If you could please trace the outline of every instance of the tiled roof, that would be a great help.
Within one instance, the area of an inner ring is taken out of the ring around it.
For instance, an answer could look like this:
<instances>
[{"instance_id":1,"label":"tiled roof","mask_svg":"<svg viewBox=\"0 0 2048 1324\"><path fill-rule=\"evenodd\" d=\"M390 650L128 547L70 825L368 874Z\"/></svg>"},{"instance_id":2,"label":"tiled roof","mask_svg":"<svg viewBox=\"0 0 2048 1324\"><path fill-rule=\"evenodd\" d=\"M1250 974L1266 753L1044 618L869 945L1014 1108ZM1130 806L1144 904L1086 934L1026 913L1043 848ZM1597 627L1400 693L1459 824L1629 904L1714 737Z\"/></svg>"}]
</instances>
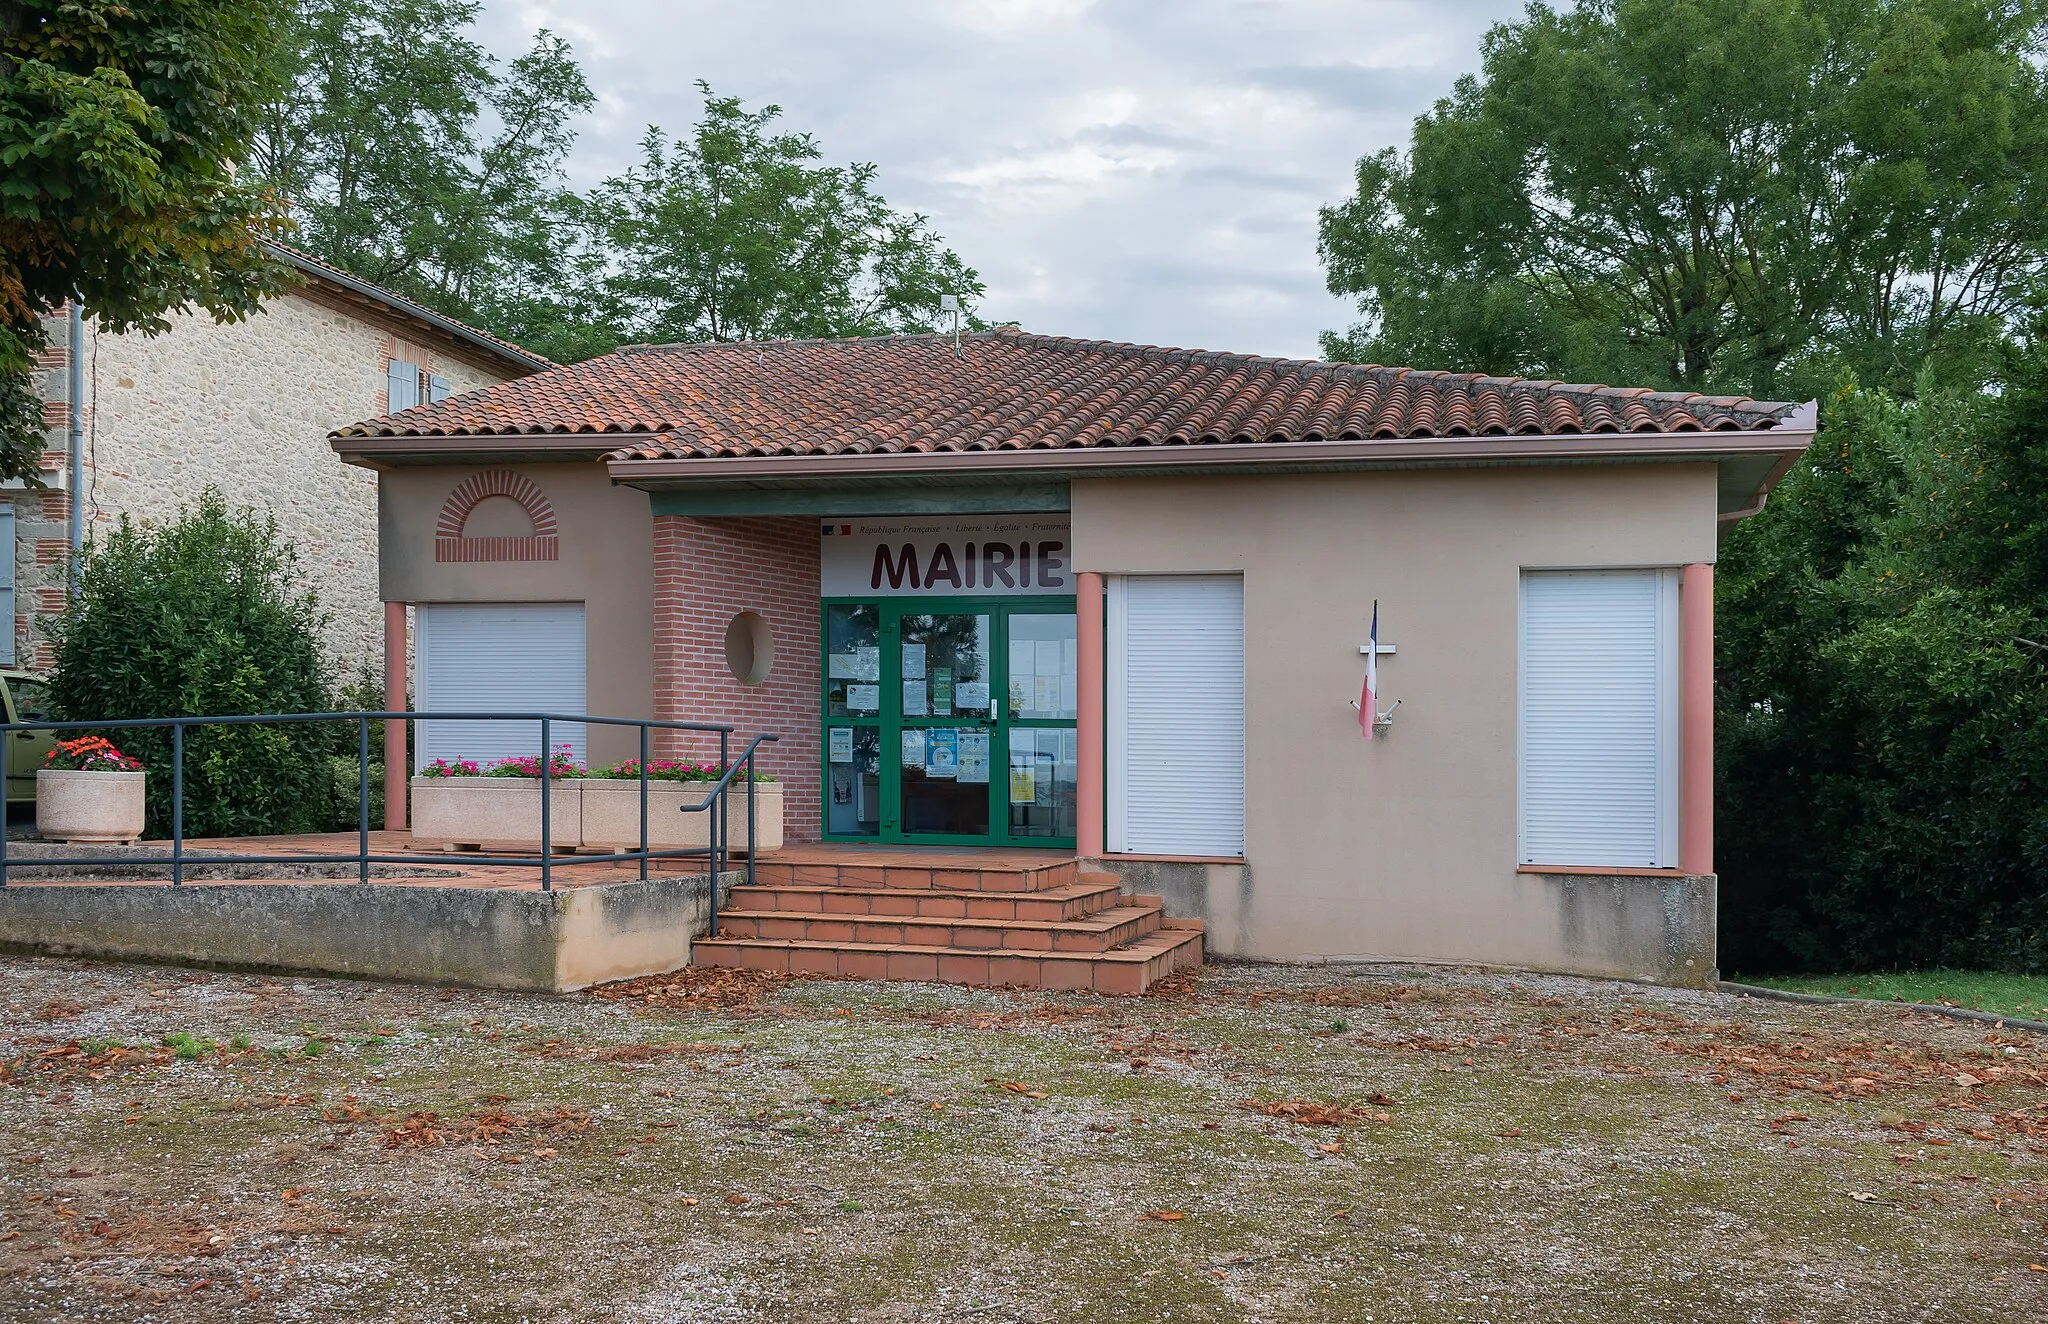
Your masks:
<instances>
[{"instance_id":1,"label":"tiled roof","mask_svg":"<svg viewBox=\"0 0 2048 1324\"><path fill-rule=\"evenodd\" d=\"M1006 329L962 336L959 356L947 336L633 347L338 431L336 437L530 436L542 433L618 437L615 460L922 452L1600 433L1621 434L1771 429L1796 407L1747 399L1171 349L1036 335Z\"/></svg>"},{"instance_id":2,"label":"tiled roof","mask_svg":"<svg viewBox=\"0 0 2048 1324\"><path fill-rule=\"evenodd\" d=\"M313 277L342 287L372 300L402 315L427 324L445 333L515 362L530 371L554 367L552 361L514 343L435 311L393 291L345 271L297 248L266 238L258 241L288 264Z\"/></svg>"}]
</instances>

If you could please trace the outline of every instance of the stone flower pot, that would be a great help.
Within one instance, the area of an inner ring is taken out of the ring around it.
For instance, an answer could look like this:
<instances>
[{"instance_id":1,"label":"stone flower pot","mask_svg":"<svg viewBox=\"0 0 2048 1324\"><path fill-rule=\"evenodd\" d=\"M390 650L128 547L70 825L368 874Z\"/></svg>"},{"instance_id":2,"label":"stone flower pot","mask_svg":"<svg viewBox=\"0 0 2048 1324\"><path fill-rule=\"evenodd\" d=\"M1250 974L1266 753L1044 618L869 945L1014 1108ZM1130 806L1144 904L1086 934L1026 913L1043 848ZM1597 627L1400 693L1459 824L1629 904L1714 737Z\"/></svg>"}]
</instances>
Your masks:
<instances>
[{"instance_id":1,"label":"stone flower pot","mask_svg":"<svg viewBox=\"0 0 2048 1324\"><path fill-rule=\"evenodd\" d=\"M47 839L75 843L132 843L141 837L144 826L146 771L43 770L36 772L36 819L38 834Z\"/></svg>"},{"instance_id":2,"label":"stone flower pot","mask_svg":"<svg viewBox=\"0 0 2048 1324\"><path fill-rule=\"evenodd\" d=\"M584 846L616 852L639 850L639 781L633 778L608 778L583 781L582 840ZM650 849L679 849L708 847L711 810L683 813L681 806L700 802L713 785L709 782L680 782L656 779L648 783L648 844ZM755 783L756 848L760 853L779 849L783 843L783 794L780 782ZM744 784L737 781L729 787L725 805L729 849L735 853L745 853L747 816Z\"/></svg>"},{"instance_id":3,"label":"stone flower pot","mask_svg":"<svg viewBox=\"0 0 2048 1324\"><path fill-rule=\"evenodd\" d=\"M436 777L416 776L411 779L411 834L415 847L451 850L469 848L491 851L538 851L541 846L541 800L539 779L477 776ZM550 786L550 844L555 851L572 850L583 843L581 780L557 778Z\"/></svg>"}]
</instances>

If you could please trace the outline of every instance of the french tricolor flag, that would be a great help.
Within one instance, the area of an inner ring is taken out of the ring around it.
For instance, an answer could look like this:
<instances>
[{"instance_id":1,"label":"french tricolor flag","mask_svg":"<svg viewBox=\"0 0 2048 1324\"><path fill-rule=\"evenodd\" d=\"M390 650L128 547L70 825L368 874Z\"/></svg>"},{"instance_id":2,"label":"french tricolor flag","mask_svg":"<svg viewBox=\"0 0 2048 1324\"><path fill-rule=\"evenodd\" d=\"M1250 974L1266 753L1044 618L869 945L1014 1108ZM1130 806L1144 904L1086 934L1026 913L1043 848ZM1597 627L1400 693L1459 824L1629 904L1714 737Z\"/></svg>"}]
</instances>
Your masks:
<instances>
[{"instance_id":1,"label":"french tricolor flag","mask_svg":"<svg viewBox=\"0 0 2048 1324\"><path fill-rule=\"evenodd\" d=\"M1377 620L1378 602L1374 599L1369 637L1368 660L1365 679L1359 704L1359 720L1363 737L1369 740L1374 739L1377 710L1376 680L1377 666Z\"/></svg>"}]
</instances>

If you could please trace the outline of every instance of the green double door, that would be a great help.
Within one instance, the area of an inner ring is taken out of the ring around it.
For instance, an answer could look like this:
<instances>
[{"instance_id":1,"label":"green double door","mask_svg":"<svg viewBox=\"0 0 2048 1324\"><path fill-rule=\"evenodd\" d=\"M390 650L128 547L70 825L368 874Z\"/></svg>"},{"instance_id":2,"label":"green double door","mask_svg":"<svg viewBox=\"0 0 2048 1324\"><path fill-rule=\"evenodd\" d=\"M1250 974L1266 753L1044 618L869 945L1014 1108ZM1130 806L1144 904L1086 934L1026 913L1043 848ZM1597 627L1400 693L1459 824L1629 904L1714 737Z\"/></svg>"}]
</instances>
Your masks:
<instances>
[{"instance_id":1,"label":"green double door","mask_svg":"<svg viewBox=\"0 0 2048 1324\"><path fill-rule=\"evenodd\" d=\"M1074 598L1013 598L830 600L823 605L823 831L827 839L946 844L1071 847L1076 836L1078 664Z\"/></svg>"}]
</instances>

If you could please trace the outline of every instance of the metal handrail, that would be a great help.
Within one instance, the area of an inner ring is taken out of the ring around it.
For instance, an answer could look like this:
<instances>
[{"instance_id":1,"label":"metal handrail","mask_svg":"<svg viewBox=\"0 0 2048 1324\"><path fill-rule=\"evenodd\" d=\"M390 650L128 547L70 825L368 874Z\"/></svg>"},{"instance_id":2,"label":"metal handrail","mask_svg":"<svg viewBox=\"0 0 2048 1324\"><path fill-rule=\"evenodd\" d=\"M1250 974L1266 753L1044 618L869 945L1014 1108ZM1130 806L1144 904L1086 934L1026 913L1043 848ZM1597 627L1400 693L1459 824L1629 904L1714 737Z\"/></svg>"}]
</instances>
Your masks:
<instances>
[{"instance_id":1,"label":"metal handrail","mask_svg":"<svg viewBox=\"0 0 2048 1324\"><path fill-rule=\"evenodd\" d=\"M757 840L753 800L754 750L774 735L756 736L737 763L727 756L734 727L725 724L530 712L460 712L362 711L111 720L0 722L0 740L17 732L169 728L172 742L171 886L183 886L187 866L267 864L357 864L359 882L368 883L372 864L447 864L447 853L373 853L370 848L369 724L374 721L516 721L540 723L539 787L541 803L540 888L553 891L552 784L551 728L555 722L636 727L639 731L639 850L579 856L564 862L573 865L638 861L640 880L647 880L649 860L707 857L712 865L712 925L715 933L718 878L729 858L730 844L723 812L711 818L712 834L706 846L658 850L649 849L649 743L652 730L673 730L717 734L722 775L700 804L679 806L683 812L703 812L728 794L732 777L743 765L748 774L747 875L752 883ZM187 727L237 725L353 720L358 726L358 850L351 854L186 854L184 831L184 746ZM0 826L0 888L7 887L10 868L148 866L155 861L139 856L71 856L10 861L4 826ZM534 862L526 856L463 854L459 859L467 864L528 865ZM386 796L396 783L402 795L407 774L385 768Z\"/></svg>"},{"instance_id":2,"label":"metal handrail","mask_svg":"<svg viewBox=\"0 0 2048 1324\"><path fill-rule=\"evenodd\" d=\"M756 878L754 845L756 840L754 754L762 743L779 741L779 736L763 733L755 737L742 753L738 761L724 763L726 770L699 805L681 805L682 812L700 812L706 810L727 791L734 773L744 768L747 778L747 886L753 886ZM712 852L711 897L709 936L717 937L719 908L718 883L724 871L726 839L729 828L723 813L713 816L708 828Z\"/></svg>"}]
</instances>

